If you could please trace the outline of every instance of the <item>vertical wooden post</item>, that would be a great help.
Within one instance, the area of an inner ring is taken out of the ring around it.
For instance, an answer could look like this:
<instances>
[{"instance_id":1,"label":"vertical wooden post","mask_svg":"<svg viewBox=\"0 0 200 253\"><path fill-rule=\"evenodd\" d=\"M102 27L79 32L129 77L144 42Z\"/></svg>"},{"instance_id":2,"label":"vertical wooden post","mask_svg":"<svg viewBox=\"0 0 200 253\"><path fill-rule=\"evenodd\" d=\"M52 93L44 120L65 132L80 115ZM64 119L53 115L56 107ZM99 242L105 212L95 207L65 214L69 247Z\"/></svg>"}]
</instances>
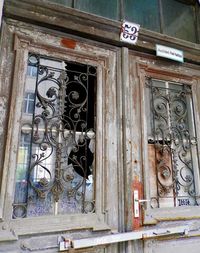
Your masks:
<instances>
[{"instance_id":1,"label":"vertical wooden post","mask_svg":"<svg viewBox=\"0 0 200 253\"><path fill-rule=\"evenodd\" d=\"M0 3L0 29L1 27L2 20L2 16L3 8L4 0L1 0Z\"/></svg>"}]
</instances>

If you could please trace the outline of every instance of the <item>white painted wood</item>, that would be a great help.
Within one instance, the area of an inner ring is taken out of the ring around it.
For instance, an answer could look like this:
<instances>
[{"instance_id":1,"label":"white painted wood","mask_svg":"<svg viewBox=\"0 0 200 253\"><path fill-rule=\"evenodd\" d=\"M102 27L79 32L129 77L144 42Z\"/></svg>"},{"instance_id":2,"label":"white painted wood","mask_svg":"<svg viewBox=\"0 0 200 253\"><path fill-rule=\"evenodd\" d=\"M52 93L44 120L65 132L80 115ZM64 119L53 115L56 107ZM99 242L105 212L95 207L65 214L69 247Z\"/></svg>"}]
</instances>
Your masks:
<instances>
[{"instance_id":1,"label":"white painted wood","mask_svg":"<svg viewBox=\"0 0 200 253\"><path fill-rule=\"evenodd\" d=\"M18 240L18 237L11 231L6 230L2 230L1 232L0 230L0 242L9 241L14 241Z\"/></svg>"},{"instance_id":2,"label":"white painted wood","mask_svg":"<svg viewBox=\"0 0 200 253\"><path fill-rule=\"evenodd\" d=\"M180 239L164 241L158 240L152 241L152 243L147 245L148 247L145 253L175 253L179 252L184 253L198 253L200 252L199 247L200 249L200 242L199 238L189 238L186 240L180 240Z\"/></svg>"}]
</instances>

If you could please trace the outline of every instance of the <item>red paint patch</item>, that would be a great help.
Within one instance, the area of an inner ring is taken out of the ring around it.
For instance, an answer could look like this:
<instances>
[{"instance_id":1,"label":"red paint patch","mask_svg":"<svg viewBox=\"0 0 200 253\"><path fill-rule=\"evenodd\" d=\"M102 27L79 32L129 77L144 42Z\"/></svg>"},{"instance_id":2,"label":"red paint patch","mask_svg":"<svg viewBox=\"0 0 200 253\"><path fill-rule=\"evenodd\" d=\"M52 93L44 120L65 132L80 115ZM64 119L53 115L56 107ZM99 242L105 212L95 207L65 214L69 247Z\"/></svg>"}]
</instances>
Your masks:
<instances>
[{"instance_id":1,"label":"red paint patch","mask_svg":"<svg viewBox=\"0 0 200 253\"><path fill-rule=\"evenodd\" d=\"M76 46L77 42L71 39L66 38L62 38L61 41L61 46L68 47L66 48L74 49Z\"/></svg>"}]
</instances>

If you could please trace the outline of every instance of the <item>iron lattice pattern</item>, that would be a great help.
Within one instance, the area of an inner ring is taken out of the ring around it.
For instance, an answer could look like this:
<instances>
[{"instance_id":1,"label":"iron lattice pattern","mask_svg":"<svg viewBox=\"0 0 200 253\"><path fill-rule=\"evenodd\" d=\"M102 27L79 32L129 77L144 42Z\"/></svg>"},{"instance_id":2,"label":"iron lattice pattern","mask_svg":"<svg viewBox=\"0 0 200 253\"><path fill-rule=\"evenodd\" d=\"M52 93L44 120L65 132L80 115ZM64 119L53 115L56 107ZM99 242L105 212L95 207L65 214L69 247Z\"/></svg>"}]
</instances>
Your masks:
<instances>
[{"instance_id":1,"label":"iron lattice pattern","mask_svg":"<svg viewBox=\"0 0 200 253\"><path fill-rule=\"evenodd\" d=\"M66 62L30 54L29 57L26 84L26 93L34 94L34 96L26 95L24 112L22 116L21 139L19 147L16 177L15 198L13 206L13 218L50 214L67 213L81 213L94 212L95 207L94 202L94 191L93 180L95 172L94 168L95 160L95 141L96 85L96 68L88 65L71 62Z\"/></svg>"},{"instance_id":2,"label":"iron lattice pattern","mask_svg":"<svg viewBox=\"0 0 200 253\"><path fill-rule=\"evenodd\" d=\"M150 118L148 134L148 149L149 155L150 173L152 185L150 186L151 190L151 204L153 208L160 207L167 207L193 205L198 205L197 186L196 181L199 177L199 170L198 157L193 105L191 88L189 85L185 85L161 81L149 79L147 81L148 93L150 105Z\"/></svg>"}]
</instances>

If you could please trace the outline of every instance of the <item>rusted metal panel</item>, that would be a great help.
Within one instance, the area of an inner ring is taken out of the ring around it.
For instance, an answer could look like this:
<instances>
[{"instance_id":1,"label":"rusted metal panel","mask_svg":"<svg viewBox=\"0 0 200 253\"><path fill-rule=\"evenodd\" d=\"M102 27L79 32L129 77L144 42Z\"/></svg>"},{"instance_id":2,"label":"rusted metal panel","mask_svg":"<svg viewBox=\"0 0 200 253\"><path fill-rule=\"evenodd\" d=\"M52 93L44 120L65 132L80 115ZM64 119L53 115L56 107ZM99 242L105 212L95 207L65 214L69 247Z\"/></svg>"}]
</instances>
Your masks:
<instances>
[{"instance_id":1,"label":"rusted metal panel","mask_svg":"<svg viewBox=\"0 0 200 253\"><path fill-rule=\"evenodd\" d=\"M173 177L171 153L168 152L164 152L162 155L158 150L157 151L154 144L148 144L148 149L149 169L150 171L149 176L150 176L149 180L150 188L151 206L156 208L158 204L157 201L158 196L162 195L162 191L165 190L161 187L164 185L166 186L166 191L165 198L162 198L162 201L159 203L160 207L165 207L169 206L172 201L171 206L174 206L173 201L173 180L172 175ZM166 176L162 174L164 173L168 173ZM171 197L171 200L167 199Z\"/></svg>"},{"instance_id":2,"label":"rusted metal panel","mask_svg":"<svg viewBox=\"0 0 200 253\"><path fill-rule=\"evenodd\" d=\"M137 179L139 178L135 176L134 181L133 179L132 189L133 207L133 223L132 221L133 230L137 230L141 228L142 226L142 202L141 202L143 198L143 190L142 188L143 184Z\"/></svg>"}]
</instances>

